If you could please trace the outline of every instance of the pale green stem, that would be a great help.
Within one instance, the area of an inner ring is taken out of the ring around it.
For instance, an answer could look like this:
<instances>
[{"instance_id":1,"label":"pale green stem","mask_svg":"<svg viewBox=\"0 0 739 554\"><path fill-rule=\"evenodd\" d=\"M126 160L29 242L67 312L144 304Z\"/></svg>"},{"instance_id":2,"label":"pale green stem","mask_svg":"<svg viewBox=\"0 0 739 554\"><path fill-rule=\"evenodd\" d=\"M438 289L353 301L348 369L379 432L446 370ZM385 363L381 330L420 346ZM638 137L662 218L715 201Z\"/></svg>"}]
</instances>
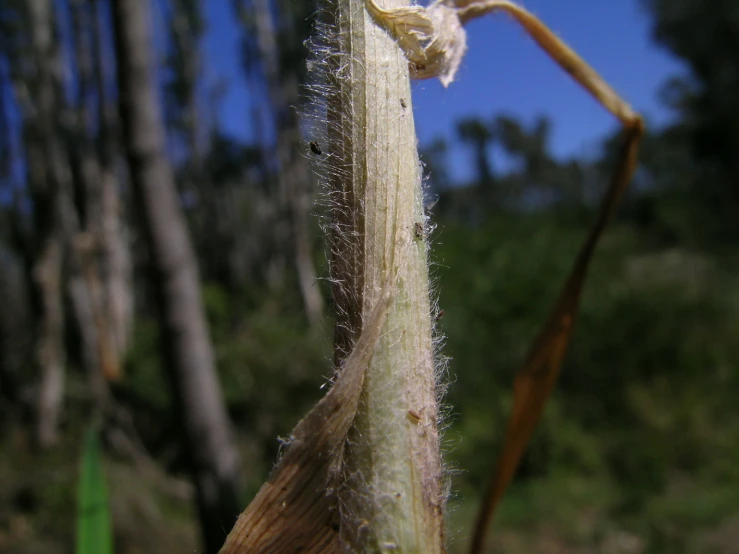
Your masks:
<instances>
[{"instance_id":1,"label":"pale green stem","mask_svg":"<svg viewBox=\"0 0 739 554\"><path fill-rule=\"evenodd\" d=\"M346 484L340 494L342 540L359 552L435 553L443 551L443 497L437 421L437 400L428 276L427 250L420 170L412 110L408 61L394 39L372 19L363 0L335 0L328 8L327 32L335 50L329 66L327 178L332 201L331 276L335 286L338 359L348 352L374 306L389 272L398 271L397 291L380 340L366 374L364 390L344 456ZM401 6L403 0L384 0L382 8Z\"/></svg>"}]
</instances>

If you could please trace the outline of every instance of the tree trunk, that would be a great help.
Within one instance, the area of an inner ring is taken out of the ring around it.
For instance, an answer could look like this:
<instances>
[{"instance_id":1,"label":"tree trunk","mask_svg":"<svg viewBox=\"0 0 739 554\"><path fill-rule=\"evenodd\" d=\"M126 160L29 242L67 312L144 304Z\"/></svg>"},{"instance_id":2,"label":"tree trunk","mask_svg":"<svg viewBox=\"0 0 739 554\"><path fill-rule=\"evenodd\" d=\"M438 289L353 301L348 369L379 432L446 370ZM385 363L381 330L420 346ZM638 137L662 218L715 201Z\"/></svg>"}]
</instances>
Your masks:
<instances>
[{"instance_id":1,"label":"tree trunk","mask_svg":"<svg viewBox=\"0 0 739 554\"><path fill-rule=\"evenodd\" d=\"M323 315L323 299L317 284L317 274L313 263L309 214L310 208L310 170L304 157L300 154L301 144L297 118L294 111L299 102L298 91L298 78L294 71L281 69L279 61L279 48L276 41L276 32L269 0L255 0L253 7L255 11L257 40L269 92L270 102L277 134L277 140L274 156L277 160L279 200L289 220L297 277L307 319L311 325L319 324ZM291 29L291 14L283 14L285 29Z\"/></svg>"},{"instance_id":2,"label":"tree trunk","mask_svg":"<svg viewBox=\"0 0 739 554\"><path fill-rule=\"evenodd\" d=\"M107 402L107 388L105 380L116 380L120 375L120 355L111 330L111 303L103 296L102 269L105 264L100 243L103 229L101 168L95 149L92 133L92 111L89 104L93 87L92 25L91 8L84 0L72 0L70 5L72 22L77 94L76 106L67 106L70 116L66 120L75 123L67 128L70 146L69 158L74 180L77 203L73 202L70 193L64 194L61 204L67 239L68 274L67 287L70 304L79 333L82 365L87 373L97 410L101 413Z\"/></svg>"},{"instance_id":3,"label":"tree trunk","mask_svg":"<svg viewBox=\"0 0 739 554\"><path fill-rule=\"evenodd\" d=\"M36 342L36 361L40 374L37 403L36 441L41 448L50 446L56 442L64 392L64 367L65 363L63 298L62 293L63 232L59 201L62 193L68 184L68 173L63 161L54 123L57 117L53 73L53 67L56 57L52 19L53 10L51 0L31 0L28 4L36 69L36 93L33 100L35 109L28 124L26 139L29 179L34 199L34 213L36 256L32 273L37 319Z\"/></svg>"},{"instance_id":4,"label":"tree trunk","mask_svg":"<svg viewBox=\"0 0 739 554\"><path fill-rule=\"evenodd\" d=\"M70 256L73 260L71 271L67 279L67 290L73 315L79 331L80 339L81 363L86 372L96 412L101 415L107 406L108 398L108 391L104 369L109 366L110 361L106 359L110 352L103 335L105 328L99 325L99 307L96 303L99 292L90 279L90 272L85 266L87 261L81 247L80 249L74 240L66 247L71 250L76 248L77 252L70 252Z\"/></svg>"},{"instance_id":5,"label":"tree trunk","mask_svg":"<svg viewBox=\"0 0 739 554\"><path fill-rule=\"evenodd\" d=\"M136 207L141 219L149 251L152 281L158 305L165 360L180 415L196 491L200 520L207 553L217 552L239 513L240 478L238 458L215 370L213 353L206 325L197 267L175 186L172 169L165 155L165 137L160 108L157 102L151 48L149 3L144 0L114 0L113 5L113 21L116 45L121 119Z\"/></svg>"},{"instance_id":6,"label":"tree trunk","mask_svg":"<svg viewBox=\"0 0 739 554\"><path fill-rule=\"evenodd\" d=\"M100 228L95 231L99 234L99 251L103 296L106 303L110 341L120 363L127 350L133 326L134 300L131 256L127 225L124 220L124 205L119 179L116 173L117 149L116 129L117 119L115 105L108 92L110 83L115 77L109 74L109 69L113 64L106 52L105 43L106 28L101 1L89 0L91 7L90 17L94 17L92 42L93 69L98 100L98 119L99 123L98 146L100 201Z\"/></svg>"}]
</instances>

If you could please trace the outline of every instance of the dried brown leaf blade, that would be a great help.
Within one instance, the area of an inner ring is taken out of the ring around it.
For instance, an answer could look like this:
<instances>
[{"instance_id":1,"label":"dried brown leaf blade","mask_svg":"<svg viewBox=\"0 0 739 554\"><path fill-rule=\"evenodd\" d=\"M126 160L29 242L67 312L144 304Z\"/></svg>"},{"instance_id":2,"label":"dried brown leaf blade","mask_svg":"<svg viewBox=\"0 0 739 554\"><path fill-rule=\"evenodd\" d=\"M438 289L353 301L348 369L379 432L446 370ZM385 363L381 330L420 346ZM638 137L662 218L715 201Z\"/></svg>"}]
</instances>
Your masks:
<instances>
[{"instance_id":1,"label":"dried brown leaf blade","mask_svg":"<svg viewBox=\"0 0 739 554\"><path fill-rule=\"evenodd\" d=\"M448 24L455 16L461 25L483 15L501 10L514 18L549 56L623 124L626 130L618 166L607 191L596 221L591 229L551 314L534 342L526 361L514 380L514 402L499 463L494 470L483 498L474 532L470 553L476 554L482 551L486 531L495 509L512 478L558 376L570 339L583 285L593 252L608 220L614 211L635 170L639 143L644 131L642 120L594 70L535 16L520 6L507 0L439 0L428 8L429 15L443 7L455 11L451 15L447 10L440 16L444 22L441 26L452 27ZM439 50L433 53L436 64L422 68L423 72L415 74L417 78L440 77L446 85L454 77L442 70L444 58L450 54L440 45ZM432 53L427 46L426 55Z\"/></svg>"},{"instance_id":2,"label":"dried brown leaf blade","mask_svg":"<svg viewBox=\"0 0 739 554\"><path fill-rule=\"evenodd\" d=\"M384 326L394 287L388 284L384 288L376 305L363 327L362 332L330 391L295 427L287 450L245 511L241 514L219 554L271 553L298 552L305 554L338 552L339 520L337 505L337 490L341 485L342 453L347 434L356 414L365 374Z\"/></svg>"},{"instance_id":3,"label":"dried brown leaf blade","mask_svg":"<svg viewBox=\"0 0 739 554\"><path fill-rule=\"evenodd\" d=\"M482 552L486 530L499 503L516 470L522 455L541 416L546 401L550 395L560 371L570 338L588 268L595 248L609 219L612 215L635 170L639 144L644 130L641 121L637 119L632 127L626 129L617 168L600 208L598 216L581 248L571 273L548 320L534 342L527 360L516 376L514 382L514 402L508 425L502 453L484 495L472 541L471 554Z\"/></svg>"}]
</instances>

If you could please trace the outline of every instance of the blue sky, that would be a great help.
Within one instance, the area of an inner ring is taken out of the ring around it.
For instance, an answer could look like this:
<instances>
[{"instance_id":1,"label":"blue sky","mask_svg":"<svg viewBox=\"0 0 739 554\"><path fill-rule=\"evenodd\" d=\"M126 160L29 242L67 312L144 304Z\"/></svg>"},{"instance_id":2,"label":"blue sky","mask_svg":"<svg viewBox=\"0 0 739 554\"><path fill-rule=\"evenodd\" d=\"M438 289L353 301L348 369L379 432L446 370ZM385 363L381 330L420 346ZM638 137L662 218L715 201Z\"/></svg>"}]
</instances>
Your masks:
<instances>
[{"instance_id":1,"label":"blue sky","mask_svg":"<svg viewBox=\"0 0 739 554\"><path fill-rule=\"evenodd\" d=\"M537 115L546 114L553 120L551 150L560 158L597 152L599 138L617 127L614 119L552 63L515 23L504 15L487 16L468 25L468 51L456 81L446 90L436 80L419 82L414 88L413 102L419 139L422 144L437 136L453 137L456 120L473 115L488 117L503 111L530 123ZM636 109L646 116L650 124L658 126L669 122L671 114L659 104L658 90L667 77L684 71L680 63L652 43L650 36L650 21L636 0L528 0L522 4L538 16L586 60ZM229 84L218 118L227 133L248 139L250 112L249 97L239 63L239 30L231 9L231 1L212 0L205 4L209 27L204 41L207 81L223 79ZM461 180L468 178L471 165L464 150L459 146L449 153L451 176Z\"/></svg>"}]
</instances>

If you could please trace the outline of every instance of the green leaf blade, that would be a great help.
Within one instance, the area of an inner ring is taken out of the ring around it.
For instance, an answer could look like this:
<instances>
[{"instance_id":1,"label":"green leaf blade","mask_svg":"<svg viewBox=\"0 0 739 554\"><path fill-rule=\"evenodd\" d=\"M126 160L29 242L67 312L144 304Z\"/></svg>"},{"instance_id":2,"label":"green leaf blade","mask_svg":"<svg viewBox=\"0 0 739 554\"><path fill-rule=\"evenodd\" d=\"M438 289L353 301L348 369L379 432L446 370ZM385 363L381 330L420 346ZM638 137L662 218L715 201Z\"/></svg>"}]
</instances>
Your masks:
<instances>
[{"instance_id":1,"label":"green leaf blade","mask_svg":"<svg viewBox=\"0 0 739 554\"><path fill-rule=\"evenodd\" d=\"M76 554L113 554L113 539L108 494L102 459L99 426L92 424L87 432L83 451L78 496Z\"/></svg>"}]
</instances>

